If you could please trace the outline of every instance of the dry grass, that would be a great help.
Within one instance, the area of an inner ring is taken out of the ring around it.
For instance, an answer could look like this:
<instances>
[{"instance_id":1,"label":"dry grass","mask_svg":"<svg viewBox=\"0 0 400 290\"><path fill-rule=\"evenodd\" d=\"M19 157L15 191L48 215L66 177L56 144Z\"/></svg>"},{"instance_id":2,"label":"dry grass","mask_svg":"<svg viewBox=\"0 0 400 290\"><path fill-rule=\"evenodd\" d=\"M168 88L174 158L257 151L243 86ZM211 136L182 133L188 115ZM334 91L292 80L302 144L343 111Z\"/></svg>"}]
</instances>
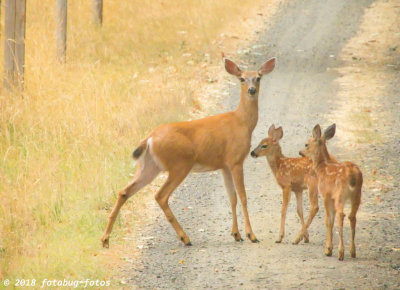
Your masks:
<instances>
[{"instance_id":1,"label":"dry grass","mask_svg":"<svg viewBox=\"0 0 400 290\"><path fill-rule=\"evenodd\" d=\"M194 77L199 78L199 69L219 61L219 48L213 44L220 32L254 10L255 2L247 0L125 1L104 0L104 26L99 29L91 25L91 1L69 1L67 65L60 66L56 64L54 31L55 3L49 0L27 0L26 55L26 88L23 96L0 95L0 278L107 278L110 274L105 267L98 267L102 262L99 238L105 225L107 213L115 199L115 191L123 186L132 167L129 156L137 141L158 124L185 119L193 103L193 88L191 81ZM113 234L119 235L118 225Z\"/></svg>"}]
</instances>

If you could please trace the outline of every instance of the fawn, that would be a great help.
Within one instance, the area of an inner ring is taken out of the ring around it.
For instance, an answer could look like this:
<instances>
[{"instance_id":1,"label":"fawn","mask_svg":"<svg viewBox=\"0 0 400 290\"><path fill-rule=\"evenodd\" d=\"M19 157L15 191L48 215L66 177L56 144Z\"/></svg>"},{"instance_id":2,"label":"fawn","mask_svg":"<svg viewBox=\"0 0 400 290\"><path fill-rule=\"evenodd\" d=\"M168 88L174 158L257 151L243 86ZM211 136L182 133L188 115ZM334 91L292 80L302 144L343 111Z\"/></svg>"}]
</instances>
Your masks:
<instances>
[{"instance_id":1,"label":"fawn","mask_svg":"<svg viewBox=\"0 0 400 290\"><path fill-rule=\"evenodd\" d=\"M282 153L279 141L283 136L283 131L282 126L276 129L274 125L271 125L268 131L268 137L262 140L256 148L251 152L251 156L255 158L265 156L278 184L282 188L283 200L281 211L280 233L276 243L280 243L284 237L285 233L285 221L288 204L290 200L291 192L295 192L297 203L297 212L301 222L302 228L292 244L297 244L304 238L305 243L309 243L309 235L307 230L312 221L319 209L318 204L318 195L316 178L313 173L312 165L312 161L310 157L303 157L291 158L285 157ZM304 222L303 213L303 190L308 188L310 211L306 223Z\"/></svg>"},{"instance_id":2,"label":"fawn","mask_svg":"<svg viewBox=\"0 0 400 290\"><path fill-rule=\"evenodd\" d=\"M247 198L244 184L243 163L250 150L252 133L258 121L258 99L261 77L271 72L275 66L275 58L268 60L256 71L243 71L232 61L225 58L225 68L227 72L237 77L241 84L240 102L237 109L231 112L208 117L198 120L168 124L163 124L154 129L139 145L133 152L133 158L138 160L138 168L132 182L119 192L118 198L109 218L107 226L102 239L103 247L109 247L109 236L116 218L120 209L127 200L150 182L162 171L168 172L168 178L155 196L156 201L164 212L167 219L175 230L180 240L186 245L191 245L190 239L184 231L169 207L168 202L170 196L191 171L200 172L221 170L232 209L232 235L237 242L242 240L238 229L236 209L238 194L240 199L245 222L246 236L253 242L258 242L251 226L247 208Z\"/></svg>"},{"instance_id":3,"label":"fawn","mask_svg":"<svg viewBox=\"0 0 400 290\"><path fill-rule=\"evenodd\" d=\"M332 159L327 151L326 140L330 139L335 135L336 125L334 124L327 128L322 136L321 129L318 123L313 129L312 136L306 144L304 149L299 152L301 156L310 156L313 161L313 168L317 176L318 191L323 195L326 214L325 222L327 229L327 237L325 251L325 255L331 256L333 248L332 241L332 230L334 225L335 213L337 219L339 235L338 259L343 261L344 257L343 232L343 223L345 215L343 209L346 201L350 201L351 205L351 211L349 217L351 228L351 247L350 249L351 257L356 258L355 236L356 224L356 215L360 204L363 179L362 173L358 166L351 162L346 162L340 163Z\"/></svg>"}]
</instances>

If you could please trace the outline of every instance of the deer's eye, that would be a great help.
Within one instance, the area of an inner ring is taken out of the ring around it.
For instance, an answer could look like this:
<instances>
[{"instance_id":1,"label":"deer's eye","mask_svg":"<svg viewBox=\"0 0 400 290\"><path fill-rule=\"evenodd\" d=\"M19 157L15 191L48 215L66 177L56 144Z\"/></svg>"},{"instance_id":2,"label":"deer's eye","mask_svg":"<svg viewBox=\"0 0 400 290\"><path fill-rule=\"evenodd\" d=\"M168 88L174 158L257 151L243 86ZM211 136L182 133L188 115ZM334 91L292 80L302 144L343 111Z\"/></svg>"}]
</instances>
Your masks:
<instances>
[{"instance_id":1,"label":"deer's eye","mask_svg":"<svg viewBox=\"0 0 400 290\"><path fill-rule=\"evenodd\" d=\"M245 82L245 78L241 77L239 78L241 82Z\"/></svg>"},{"instance_id":2,"label":"deer's eye","mask_svg":"<svg viewBox=\"0 0 400 290\"><path fill-rule=\"evenodd\" d=\"M306 149L309 145L307 144L305 144Z\"/></svg>"},{"instance_id":3,"label":"deer's eye","mask_svg":"<svg viewBox=\"0 0 400 290\"><path fill-rule=\"evenodd\" d=\"M266 149L268 145L262 145L261 147L262 149Z\"/></svg>"},{"instance_id":4,"label":"deer's eye","mask_svg":"<svg viewBox=\"0 0 400 290\"><path fill-rule=\"evenodd\" d=\"M260 82L261 78L262 77L257 77L256 80L256 82Z\"/></svg>"}]
</instances>

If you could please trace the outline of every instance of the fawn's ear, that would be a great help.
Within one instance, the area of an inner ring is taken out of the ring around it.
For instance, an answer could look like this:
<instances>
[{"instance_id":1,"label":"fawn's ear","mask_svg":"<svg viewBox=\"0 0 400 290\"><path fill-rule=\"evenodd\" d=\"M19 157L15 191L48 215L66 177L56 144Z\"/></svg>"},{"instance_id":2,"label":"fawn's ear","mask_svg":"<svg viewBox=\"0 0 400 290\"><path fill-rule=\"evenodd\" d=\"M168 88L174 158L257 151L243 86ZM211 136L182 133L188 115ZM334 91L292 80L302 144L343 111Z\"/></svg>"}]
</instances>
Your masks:
<instances>
[{"instance_id":1,"label":"fawn's ear","mask_svg":"<svg viewBox=\"0 0 400 290\"><path fill-rule=\"evenodd\" d=\"M275 130L275 126L273 123L269 128L268 132L268 136L272 138Z\"/></svg>"},{"instance_id":2,"label":"fawn's ear","mask_svg":"<svg viewBox=\"0 0 400 290\"><path fill-rule=\"evenodd\" d=\"M334 137L336 129L336 124L334 123L325 130L324 133L323 138L324 136L325 140L327 140L332 139L330 138Z\"/></svg>"},{"instance_id":3,"label":"fawn's ear","mask_svg":"<svg viewBox=\"0 0 400 290\"><path fill-rule=\"evenodd\" d=\"M225 64L225 68L227 72L235 76L240 77L242 73L238 66L232 61L226 58L224 60Z\"/></svg>"},{"instance_id":4,"label":"fawn's ear","mask_svg":"<svg viewBox=\"0 0 400 290\"><path fill-rule=\"evenodd\" d=\"M271 58L271 59L267 61L259 68L258 72L261 76L269 73L273 70L275 66L276 58Z\"/></svg>"},{"instance_id":5,"label":"fawn's ear","mask_svg":"<svg viewBox=\"0 0 400 290\"><path fill-rule=\"evenodd\" d=\"M312 136L317 139L321 138L321 129L319 124L317 124L313 129Z\"/></svg>"},{"instance_id":6,"label":"fawn's ear","mask_svg":"<svg viewBox=\"0 0 400 290\"><path fill-rule=\"evenodd\" d=\"M274 134L274 139L275 141L279 141L283 136L283 131L282 127L278 127L280 128L275 129Z\"/></svg>"}]
</instances>

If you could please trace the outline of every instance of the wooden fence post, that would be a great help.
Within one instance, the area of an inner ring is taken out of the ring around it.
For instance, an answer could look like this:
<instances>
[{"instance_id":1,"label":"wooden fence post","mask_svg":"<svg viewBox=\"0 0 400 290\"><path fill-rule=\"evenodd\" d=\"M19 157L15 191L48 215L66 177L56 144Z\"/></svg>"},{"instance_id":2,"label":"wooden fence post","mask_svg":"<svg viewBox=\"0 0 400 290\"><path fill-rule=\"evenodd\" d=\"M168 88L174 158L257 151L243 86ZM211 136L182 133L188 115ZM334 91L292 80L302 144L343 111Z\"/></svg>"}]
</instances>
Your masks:
<instances>
[{"instance_id":1,"label":"wooden fence post","mask_svg":"<svg viewBox=\"0 0 400 290\"><path fill-rule=\"evenodd\" d=\"M0 0L0 25L1 23L1 13L2 1ZM0 39L2 34L1 31L2 31L1 28L1 24L0 27Z\"/></svg>"},{"instance_id":2,"label":"wooden fence post","mask_svg":"<svg viewBox=\"0 0 400 290\"><path fill-rule=\"evenodd\" d=\"M60 63L65 63L66 61L66 54L67 20L67 0L57 0L56 3L56 52L57 58Z\"/></svg>"},{"instance_id":3,"label":"wooden fence post","mask_svg":"<svg viewBox=\"0 0 400 290\"><path fill-rule=\"evenodd\" d=\"M103 0L92 0L92 6L93 12L92 16L93 20L93 23L100 26L102 25L103 17Z\"/></svg>"},{"instance_id":4,"label":"wooden fence post","mask_svg":"<svg viewBox=\"0 0 400 290\"><path fill-rule=\"evenodd\" d=\"M9 89L18 88L23 90L24 70L25 48L25 24L26 0L5 0L5 26L4 49L4 86Z\"/></svg>"},{"instance_id":5,"label":"wooden fence post","mask_svg":"<svg viewBox=\"0 0 400 290\"><path fill-rule=\"evenodd\" d=\"M4 86L9 89L14 87L15 83L14 74L14 67L15 45L15 37L14 39L15 31L15 11L16 5L15 0L5 0L5 25L4 48Z\"/></svg>"},{"instance_id":6,"label":"wooden fence post","mask_svg":"<svg viewBox=\"0 0 400 290\"><path fill-rule=\"evenodd\" d=\"M25 40L26 18L26 0L16 0L15 36L15 64L14 69L16 74L17 80L20 90L22 90L24 85L24 76L25 54Z\"/></svg>"}]
</instances>

